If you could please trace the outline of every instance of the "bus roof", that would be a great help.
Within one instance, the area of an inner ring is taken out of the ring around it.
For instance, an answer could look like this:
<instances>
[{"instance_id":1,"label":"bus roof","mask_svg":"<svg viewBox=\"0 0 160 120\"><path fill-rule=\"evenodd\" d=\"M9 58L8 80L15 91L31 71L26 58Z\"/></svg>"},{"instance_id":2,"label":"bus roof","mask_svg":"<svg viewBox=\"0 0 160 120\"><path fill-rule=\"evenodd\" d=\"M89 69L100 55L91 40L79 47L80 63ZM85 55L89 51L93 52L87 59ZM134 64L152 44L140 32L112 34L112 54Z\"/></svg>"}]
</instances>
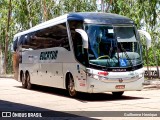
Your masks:
<instances>
[{"instance_id":1,"label":"bus roof","mask_svg":"<svg viewBox=\"0 0 160 120\"><path fill-rule=\"evenodd\" d=\"M81 20L87 23L91 23L104 24L133 24L134 22L130 19L124 16L123 16L116 14L110 13L94 12L80 12L78 13L70 13L67 18L69 20L73 20L71 19L76 20L74 19L79 20Z\"/></svg>"},{"instance_id":2,"label":"bus roof","mask_svg":"<svg viewBox=\"0 0 160 120\"><path fill-rule=\"evenodd\" d=\"M14 40L18 37L22 35L42 29L55 25L61 23L66 22L68 20L80 20L85 22L86 23L104 24L133 24L133 21L130 19L126 17L119 15L110 13L94 12L79 12L75 13L72 13L66 14L56 18L50 20L35 26L25 31L18 33L14 36Z\"/></svg>"}]
</instances>

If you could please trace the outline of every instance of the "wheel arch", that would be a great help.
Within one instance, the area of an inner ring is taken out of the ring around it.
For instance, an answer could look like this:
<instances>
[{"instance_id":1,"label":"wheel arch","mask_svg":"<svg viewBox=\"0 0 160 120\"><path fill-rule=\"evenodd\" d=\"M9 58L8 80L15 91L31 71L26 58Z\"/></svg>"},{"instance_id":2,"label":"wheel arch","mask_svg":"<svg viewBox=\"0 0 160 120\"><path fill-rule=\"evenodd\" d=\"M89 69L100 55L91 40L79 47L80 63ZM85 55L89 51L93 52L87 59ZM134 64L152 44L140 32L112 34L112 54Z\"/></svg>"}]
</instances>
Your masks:
<instances>
[{"instance_id":1,"label":"wheel arch","mask_svg":"<svg viewBox=\"0 0 160 120\"><path fill-rule=\"evenodd\" d=\"M20 73L20 82L22 82L22 74L24 74L23 70L21 70Z\"/></svg>"},{"instance_id":2,"label":"wheel arch","mask_svg":"<svg viewBox=\"0 0 160 120\"><path fill-rule=\"evenodd\" d=\"M69 76L73 77L72 73L71 72L67 72L65 78L65 87L67 90L68 81L69 83Z\"/></svg>"},{"instance_id":3,"label":"wheel arch","mask_svg":"<svg viewBox=\"0 0 160 120\"><path fill-rule=\"evenodd\" d=\"M27 69L25 72L25 76L27 76L27 73L29 76L29 71Z\"/></svg>"}]
</instances>

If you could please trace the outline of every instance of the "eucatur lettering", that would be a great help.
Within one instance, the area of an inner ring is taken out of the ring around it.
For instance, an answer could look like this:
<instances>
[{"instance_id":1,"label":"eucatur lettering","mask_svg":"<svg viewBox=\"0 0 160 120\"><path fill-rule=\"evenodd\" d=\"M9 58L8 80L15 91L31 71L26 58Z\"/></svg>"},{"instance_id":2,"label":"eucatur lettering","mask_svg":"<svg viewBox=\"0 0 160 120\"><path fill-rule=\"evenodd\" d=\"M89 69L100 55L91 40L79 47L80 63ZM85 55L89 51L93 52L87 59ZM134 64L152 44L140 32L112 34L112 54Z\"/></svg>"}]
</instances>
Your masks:
<instances>
[{"instance_id":1,"label":"eucatur lettering","mask_svg":"<svg viewBox=\"0 0 160 120\"><path fill-rule=\"evenodd\" d=\"M58 51L57 50L55 51L49 51L41 52L40 56L40 60L52 60L57 58Z\"/></svg>"}]
</instances>

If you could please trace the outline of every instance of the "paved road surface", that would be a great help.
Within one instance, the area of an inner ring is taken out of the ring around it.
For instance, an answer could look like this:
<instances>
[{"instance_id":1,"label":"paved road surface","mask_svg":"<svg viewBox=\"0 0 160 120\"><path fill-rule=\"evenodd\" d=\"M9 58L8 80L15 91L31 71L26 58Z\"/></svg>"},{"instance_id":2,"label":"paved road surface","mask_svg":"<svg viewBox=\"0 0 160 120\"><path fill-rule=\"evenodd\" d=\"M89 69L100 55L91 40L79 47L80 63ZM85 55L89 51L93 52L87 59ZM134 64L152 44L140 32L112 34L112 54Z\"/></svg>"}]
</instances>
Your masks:
<instances>
[{"instance_id":1,"label":"paved road surface","mask_svg":"<svg viewBox=\"0 0 160 120\"><path fill-rule=\"evenodd\" d=\"M131 116L135 115L142 114L142 111L148 111L155 115L160 115L160 101L160 87L159 85L151 87L147 87L142 91L131 91L125 92L123 97L118 99L114 98L111 93L91 94L81 94L76 98L70 98L65 90L56 89L47 87L35 86L33 90L29 90L21 88L21 83L15 80L7 78L0 78L0 111L3 112L3 111L20 112L20 113L28 111L35 112L39 112L43 111L42 117L46 114L49 116L66 116L60 118L66 120L73 119L110 119L117 119L115 120L124 119L128 119L132 120L139 119L149 119L147 120L154 119L159 119L159 117L146 117L134 118ZM123 114L130 116L131 117L122 117ZM114 112L101 112L103 111L116 111ZM52 120L61 119L57 117ZM141 111L139 112L133 112L131 111ZM44 111L51 111L46 113ZM119 113L118 111L124 111ZM150 112L152 111L158 111L156 112ZM81 116L87 116L82 118ZM118 117L111 118L115 116ZM47 119L52 119L51 117ZM43 118L46 119L48 118Z\"/></svg>"}]
</instances>

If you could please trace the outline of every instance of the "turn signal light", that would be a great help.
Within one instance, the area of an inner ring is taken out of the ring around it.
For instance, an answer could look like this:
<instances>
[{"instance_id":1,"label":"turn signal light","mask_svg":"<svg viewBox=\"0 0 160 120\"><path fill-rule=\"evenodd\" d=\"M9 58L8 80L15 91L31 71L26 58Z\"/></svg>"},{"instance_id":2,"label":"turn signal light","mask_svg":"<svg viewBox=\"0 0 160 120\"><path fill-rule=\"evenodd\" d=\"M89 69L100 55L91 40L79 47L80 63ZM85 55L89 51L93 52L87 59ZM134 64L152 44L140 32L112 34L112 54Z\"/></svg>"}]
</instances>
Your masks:
<instances>
[{"instance_id":1,"label":"turn signal light","mask_svg":"<svg viewBox=\"0 0 160 120\"><path fill-rule=\"evenodd\" d=\"M109 73L105 71L101 72L98 72L98 76L99 75L107 76Z\"/></svg>"}]
</instances>

